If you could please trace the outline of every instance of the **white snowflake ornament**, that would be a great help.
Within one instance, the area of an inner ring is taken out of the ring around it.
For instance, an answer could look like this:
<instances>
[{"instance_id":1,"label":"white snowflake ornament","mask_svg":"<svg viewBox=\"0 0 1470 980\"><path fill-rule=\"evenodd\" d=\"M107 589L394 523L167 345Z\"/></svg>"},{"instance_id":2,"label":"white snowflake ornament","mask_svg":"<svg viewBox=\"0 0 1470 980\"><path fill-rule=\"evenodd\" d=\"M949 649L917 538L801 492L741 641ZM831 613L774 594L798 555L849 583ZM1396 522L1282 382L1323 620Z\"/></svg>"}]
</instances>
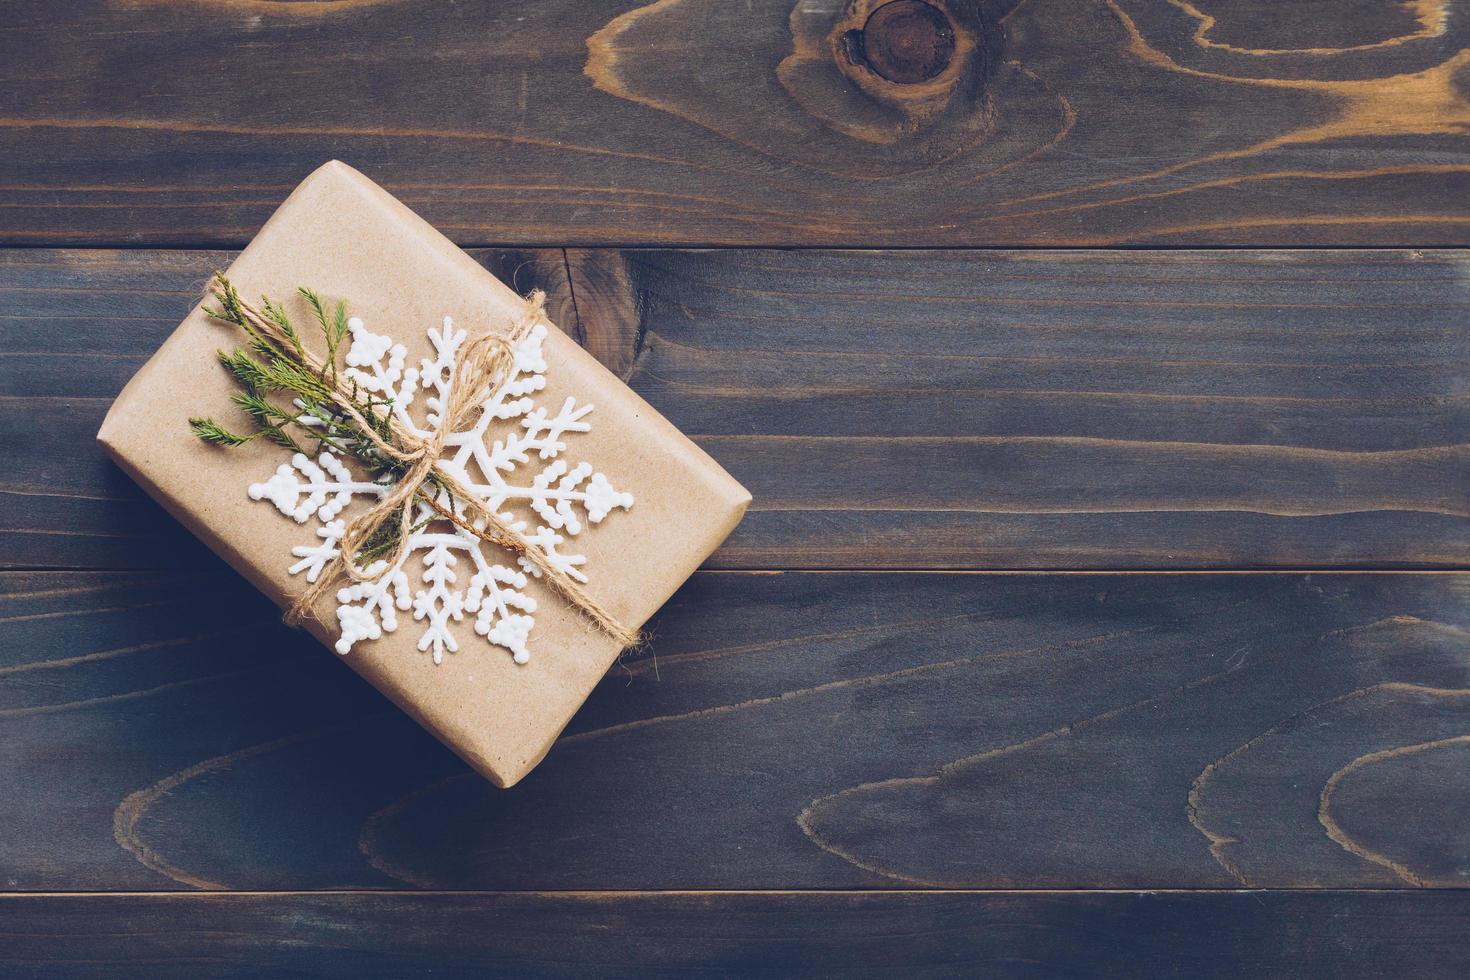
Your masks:
<instances>
[{"instance_id":1,"label":"white snowflake ornament","mask_svg":"<svg viewBox=\"0 0 1470 980\"><path fill-rule=\"evenodd\" d=\"M593 406L568 397L554 414L533 399L546 386L545 324L538 324L513 346L509 378L497 385L472 428L447 434L439 466L545 554L552 565L585 584L585 556L558 550L590 524L598 524L614 510L632 507L633 495L616 490L606 477L584 462L570 467L562 458L566 434L589 432ZM338 590L339 654L398 629L400 612L423 624L417 647L436 662L461 649L460 627L509 652L517 663L527 663L537 601L522 590L540 571L524 557L509 568L495 548L419 502L403 559L393 565L380 559L362 570L366 579ZM436 432L454 384L455 357L468 336L448 319L426 333L436 355L408 368L406 347L367 329L360 317L347 321L351 341L343 372L362 391L390 401L393 416L407 431L424 440ZM279 512L302 524L315 518L317 543L293 547L290 573L313 583L338 556L347 522L338 515L358 497L382 499L392 485L361 480L334 454L326 450L314 459L300 453L247 491L252 499L269 501ZM408 412L419 391L425 393L424 428ZM436 503L463 516L464 507L442 492Z\"/></svg>"}]
</instances>

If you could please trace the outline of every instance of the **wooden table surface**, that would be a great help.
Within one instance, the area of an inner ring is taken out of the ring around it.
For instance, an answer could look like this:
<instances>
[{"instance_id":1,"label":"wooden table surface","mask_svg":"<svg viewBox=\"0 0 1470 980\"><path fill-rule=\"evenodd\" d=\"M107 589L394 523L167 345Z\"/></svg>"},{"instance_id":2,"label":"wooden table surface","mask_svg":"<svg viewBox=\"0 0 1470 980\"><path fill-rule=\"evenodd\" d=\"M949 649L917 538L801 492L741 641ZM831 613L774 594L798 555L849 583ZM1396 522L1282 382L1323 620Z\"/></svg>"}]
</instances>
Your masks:
<instances>
[{"instance_id":1,"label":"wooden table surface","mask_svg":"<svg viewBox=\"0 0 1470 980\"><path fill-rule=\"evenodd\" d=\"M0 894L0 976L588 976L593 975L1466 976L1470 969L1470 52L1470 1L1452 0L663 0L412 3L405 0L8 0L0 14ZM541 768L511 792L493 789L272 609L100 456L92 437L110 401L296 181L333 156L374 177L519 289L545 288L559 323L745 483L756 499L742 526L654 621L655 644L610 673Z\"/></svg>"}]
</instances>

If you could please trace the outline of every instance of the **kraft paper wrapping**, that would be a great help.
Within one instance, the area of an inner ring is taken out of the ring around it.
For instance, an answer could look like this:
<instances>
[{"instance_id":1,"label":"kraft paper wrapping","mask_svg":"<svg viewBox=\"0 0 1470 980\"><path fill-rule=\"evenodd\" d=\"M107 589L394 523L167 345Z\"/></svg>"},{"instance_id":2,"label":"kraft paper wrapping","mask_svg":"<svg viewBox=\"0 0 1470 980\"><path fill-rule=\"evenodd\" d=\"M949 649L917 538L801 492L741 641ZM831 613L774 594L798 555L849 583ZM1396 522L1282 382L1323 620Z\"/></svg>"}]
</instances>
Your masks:
<instances>
[{"instance_id":1,"label":"kraft paper wrapping","mask_svg":"<svg viewBox=\"0 0 1470 980\"><path fill-rule=\"evenodd\" d=\"M343 163L331 162L314 172L292 194L226 272L248 302L263 295L285 302L304 337L320 341L296 288L308 285L333 301L342 297L370 330L407 345L410 365L432 353L424 331L448 316L471 335L508 329L525 301L389 194ZM554 410L569 395L594 406L591 432L568 434L563 459L588 462L636 501L568 540L561 550L586 554L587 592L625 626L642 625L736 526L750 500L748 492L662 416L560 331L551 328L545 346L547 386L536 401ZM266 480L290 453L261 439L234 450L205 445L189 431L188 418L209 415L237 431L251 431L245 415L229 401L236 383L216 361L216 351L244 345L237 329L207 318L197 306L116 399L97 437L108 453L164 507L283 609L307 586L303 576L288 575L292 546L313 544L317 520L298 525L267 502L248 499L247 486ZM616 643L534 578L524 590L538 601L529 664L516 665L508 652L474 633L472 613L455 626L461 648L438 664L416 648L423 624L400 612L397 631L356 645L340 658L497 785L510 787L535 766L620 652ZM307 628L330 648L337 636L336 597L328 595ZM423 394L413 406L421 418Z\"/></svg>"}]
</instances>

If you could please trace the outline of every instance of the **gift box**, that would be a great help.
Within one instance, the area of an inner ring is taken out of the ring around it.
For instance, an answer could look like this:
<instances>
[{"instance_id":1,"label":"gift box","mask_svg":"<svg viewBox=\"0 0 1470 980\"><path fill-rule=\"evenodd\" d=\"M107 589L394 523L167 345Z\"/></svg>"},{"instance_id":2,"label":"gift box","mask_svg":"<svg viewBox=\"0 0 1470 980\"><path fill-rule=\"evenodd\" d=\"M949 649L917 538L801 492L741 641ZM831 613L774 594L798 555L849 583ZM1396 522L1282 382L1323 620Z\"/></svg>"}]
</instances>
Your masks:
<instances>
[{"instance_id":1,"label":"gift box","mask_svg":"<svg viewBox=\"0 0 1470 980\"><path fill-rule=\"evenodd\" d=\"M297 188L224 274L242 301L273 324L278 314L337 387L367 409L390 445L394 426L410 448L430 445L438 458L426 472L451 474L416 497L386 555L342 537L355 516L384 504L394 480L363 472L346 434L274 393L273 410L302 413L291 441L257 437L230 448L203 441L191 419L213 419L227 435L258 432L262 417L239 378L251 368L221 362L238 350L260 365L271 348L200 304L133 378L109 411L97 438L116 462L189 529L285 610L293 607L319 576L345 570L350 549L356 574L317 595L301 624L493 783L510 787L536 765L625 645L584 606L629 631L643 625L735 527L751 498L719 465L517 294L380 187L346 165L332 161ZM473 346L491 378L463 430L437 434ZM528 552L500 547L500 527ZM474 346L478 336L510 337ZM315 290L319 308L299 288Z\"/></svg>"}]
</instances>

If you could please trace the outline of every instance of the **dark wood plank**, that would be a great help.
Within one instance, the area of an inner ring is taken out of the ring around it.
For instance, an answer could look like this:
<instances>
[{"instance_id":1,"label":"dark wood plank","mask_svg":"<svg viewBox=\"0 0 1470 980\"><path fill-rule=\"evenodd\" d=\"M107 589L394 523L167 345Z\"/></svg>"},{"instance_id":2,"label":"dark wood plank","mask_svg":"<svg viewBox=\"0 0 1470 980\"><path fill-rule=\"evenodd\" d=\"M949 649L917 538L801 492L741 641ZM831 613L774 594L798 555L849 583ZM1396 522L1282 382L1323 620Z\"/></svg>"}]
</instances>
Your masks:
<instances>
[{"instance_id":1,"label":"dark wood plank","mask_svg":"<svg viewBox=\"0 0 1470 980\"><path fill-rule=\"evenodd\" d=\"M250 588L226 573L6 573L0 577L0 881L10 890L404 887L454 888L1211 887L1463 886L1470 855L1460 814L1470 800L1470 576L1446 574L946 574L700 572L653 622L654 647L610 672L543 766L510 792L492 789L309 638L286 631Z\"/></svg>"},{"instance_id":2,"label":"dark wood plank","mask_svg":"<svg viewBox=\"0 0 1470 980\"><path fill-rule=\"evenodd\" d=\"M0 34L0 241L21 244L242 244L295 181L331 156L361 167L462 243L938 245L1173 243L1295 244L1463 244L1470 240L1466 0L1283 3L1210 0L930 0L933 20L868 16L885 2L542 0L534 5L184 0L9 0Z\"/></svg>"},{"instance_id":3,"label":"dark wood plank","mask_svg":"<svg viewBox=\"0 0 1470 980\"><path fill-rule=\"evenodd\" d=\"M521 288L546 287L566 328L753 490L755 505L712 564L724 568L849 567L927 568L1464 567L1469 550L1470 331L1464 325L1470 294L1466 252L847 252L549 251L476 253ZM224 253L12 251L0 253L0 440L7 448L0 561L13 567L178 567L202 562L201 550L99 454L91 439L113 395L175 325Z\"/></svg>"},{"instance_id":4,"label":"dark wood plank","mask_svg":"<svg viewBox=\"0 0 1470 980\"><path fill-rule=\"evenodd\" d=\"M914 893L270 894L0 897L6 943L0 945L0 971L25 977L172 978L569 977L892 976L1301 978L1462 977L1470 967L1470 892L1217 892L1121 893L991 892L987 893Z\"/></svg>"}]
</instances>

